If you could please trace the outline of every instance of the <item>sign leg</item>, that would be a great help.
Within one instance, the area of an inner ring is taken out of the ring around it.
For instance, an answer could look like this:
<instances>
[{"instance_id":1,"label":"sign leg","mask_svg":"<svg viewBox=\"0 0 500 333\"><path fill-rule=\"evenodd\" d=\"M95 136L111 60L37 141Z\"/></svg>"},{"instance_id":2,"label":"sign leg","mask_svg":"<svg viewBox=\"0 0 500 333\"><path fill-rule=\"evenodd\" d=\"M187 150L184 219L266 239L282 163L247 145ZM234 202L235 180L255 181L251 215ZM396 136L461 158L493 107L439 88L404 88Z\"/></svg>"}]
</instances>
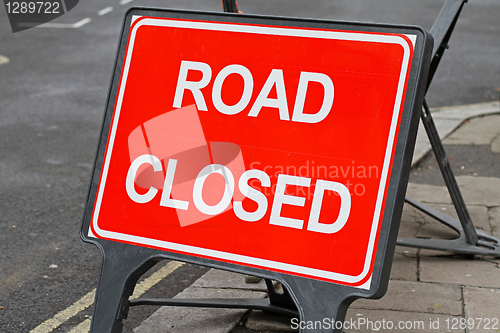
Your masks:
<instances>
[{"instance_id":1,"label":"sign leg","mask_svg":"<svg viewBox=\"0 0 500 333\"><path fill-rule=\"evenodd\" d=\"M300 329L300 333L341 333L346 313L349 305L356 298L350 298L340 287L336 291L330 287L328 283L320 281L299 278L289 281L292 288L290 288L292 296L297 302L301 320L295 323Z\"/></svg>"},{"instance_id":2,"label":"sign leg","mask_svg":"<svg viewBox=\"0 0 500 333\"><path fill-rule=\"evenodd\" d=\"M103 261L101 267L100 278L96 293L90 333L121 333L123 326L122 320L127 318L128 311L128 299L132 294L136 283L139 278L143 274L156 263L159 259L150 259L152 250L144 248L139 248L125 244L99 240L100 247L102 252Z\"/></svg>"}]
</instances>

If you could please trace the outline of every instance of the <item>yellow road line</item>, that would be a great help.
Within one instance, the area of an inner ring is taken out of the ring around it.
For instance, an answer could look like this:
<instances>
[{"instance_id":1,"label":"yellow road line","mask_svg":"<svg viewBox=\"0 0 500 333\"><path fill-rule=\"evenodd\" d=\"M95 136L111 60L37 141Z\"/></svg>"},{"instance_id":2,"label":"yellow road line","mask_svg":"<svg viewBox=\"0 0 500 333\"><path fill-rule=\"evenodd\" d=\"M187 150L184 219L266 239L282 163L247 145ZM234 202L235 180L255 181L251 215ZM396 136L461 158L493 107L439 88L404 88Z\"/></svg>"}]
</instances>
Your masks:
<instances>
[{"instance_id":1,"label":"yellow road line","mask_svg":"<svg viewBox=\"0 0 500 333\"><path fill-rule=\"evenodd\" d=\"M75 315L80 312L84 310L93 303L95 297L95 293L96 289L94 289L70 306L64 310L58 313L52 318L47 320L29 332L32 333L47 333L51 332L56 328Z\"/></svg>"},{"instance_id":2,"label":"yellow road line","mask_svg":"<svg viewBox=\"0 0 500 333\"><path fill-rule=\"evenodd\" d=\"M49 319L32 330L28 333L49 333L78 313L85 309L93 303L95 296L95 289L86 295L69 307L55 315L53 318ZM172 261L135 286L134 292L131 298L134 299L139 297L161 280L183 265L184 263ZM89 318L84 321L76 327L72 329L69 333L76 333L89 332L91 319Z\"/></svg>"},{"instance_id":3,"label":"yellow road line","mask_svg":"<svg viewBox=\"0 0 500 333\"><path fill-rule=\"evenodd\" d=\"M8 63L10 61L8 57L1 55L0 56L0 65Z\"/></svg>"},{"instance_id":4,"label":"yellow road line","mask_svg":"<svg viewBox=\"0 0 500 333\"><path fill-rule=\"evenodd\" d=\"M170 261L167 265L139 283L135 288L131 299L135 299L141 296L148 290L155 285L161 280L170 274L178 268L184 265L184 263L175 261Z\"/></svg>"},{"instance_id":5,"label":"yellow road line","mask_svg":"<svg viewBox=\"0 0 500 333\"><path fill-rule=\"evenodd\" d=\"M91 321L91 317L89 317L89 318L80 323L79 325L75 327L70 331L67 333L85 333L90 331Z\"/></svg>"}]
</instances>

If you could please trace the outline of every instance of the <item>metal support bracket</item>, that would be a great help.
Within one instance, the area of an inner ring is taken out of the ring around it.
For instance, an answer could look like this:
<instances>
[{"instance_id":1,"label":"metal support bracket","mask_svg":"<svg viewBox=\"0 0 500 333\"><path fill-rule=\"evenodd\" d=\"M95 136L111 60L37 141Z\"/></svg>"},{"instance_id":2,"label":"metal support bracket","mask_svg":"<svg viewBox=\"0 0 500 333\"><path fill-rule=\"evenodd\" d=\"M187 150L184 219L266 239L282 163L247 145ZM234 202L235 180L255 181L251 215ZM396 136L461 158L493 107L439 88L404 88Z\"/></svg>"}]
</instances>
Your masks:
<instances>
[{"instance_id":1,"label":"metal support bracket","mask_svg":"<svg viewBox=\"0 0 500 333\"><path fill-rule=\"evenodd\" d=\"M284 292L278 292L275 285L271 279L265 279L266 284L268 291L269 300L271 304L282 309L286 310L286 312L293 313L298 317L298 312L290 294L286 288L282 286ZM263 310L266 311L268 310ZM268 311L271 312L273 311Z\"/></svg>"},{"instance_id":2,"label":"metal support bracket","mask_svg":"<svg viewBox=\"0 0 500 333\"><path fill-rule=\"evenodd\" d=\"M159 298L140 298L133 300L125 300L120 305L120 319L126 319L126 315L128 311L129 307L145 305L168 306L199 307L238 309L261 310L265 312L276 314L289 317L299 317L299 313L287 289L283 287L283 293L277 291L272 280L266 278L265 280L268 291L269 298L258 299L224 298L187 299Z\"/></svg>"},{"instance_id":3,"label":"metal support bracket","mask_svg":"<svg viewBox=\"0 0 500 333\"><path fill-rule=\"evenodd\" d=\"M226 12L238 13L239 12L236 0L222 0L223 11Z\"/></svg>"},{"instance_id":4,"label":"metal support bracket","mask_svg":"<svg viewBox=\"0 0 500 333\"><path fill-rule=\"evenodd\" d=\"M500 256L500 246L499 239L490 235L482 230L476 229L474 230L479 239L476 244L472 245L467 242L466 235L459 220L451 217L416 200L406 197L406 202L412 206L425 213L459 233L459 237L455 239L427 239L405 238L399 238L397 244L410 247L430 249L446 251L452 251L458 254L469 255L487 255Z\"/></svg>"},{"instance_id":5,"label":"metal support bracket","mask_svg":"<svg viewBox=\"0 0 500 333\"><path fill-rule=\"evenodd\" d=\"M437 250L450 251L455 253L464 254L492 255L500 258L500 239L492 236L474 227L464 200L452 170L426 101L424 100L421 119L425 129L444 180L459 218L458 220L435 210L413 199L406 197L405 201L419 210L458 232L460 236L454 240L398 238L397 245ZM433 55L429 71L427 89L428 89L444 52L449 47L448 43L464 4L468 0L447 0L444 5L430 31L434 38L435 44L433 50Z\"/></svg>"},{"instance_id":6,"label":"metal support bracket","mask_svg":"<svg viewBox=\"0 0 500 333\"><path fill-rule=\"evenodd\" d=\"M257 299L233 298L218 298L196 299L183 299L161 298L139 298L128 302L129 307L143 305L170 306L195 307L217 308L238 309L261 310L265 312L273 313L290 317L298 317L299 315L298 311L278 306L272 303L269 298Z\"/></svg>"}]
</instances>

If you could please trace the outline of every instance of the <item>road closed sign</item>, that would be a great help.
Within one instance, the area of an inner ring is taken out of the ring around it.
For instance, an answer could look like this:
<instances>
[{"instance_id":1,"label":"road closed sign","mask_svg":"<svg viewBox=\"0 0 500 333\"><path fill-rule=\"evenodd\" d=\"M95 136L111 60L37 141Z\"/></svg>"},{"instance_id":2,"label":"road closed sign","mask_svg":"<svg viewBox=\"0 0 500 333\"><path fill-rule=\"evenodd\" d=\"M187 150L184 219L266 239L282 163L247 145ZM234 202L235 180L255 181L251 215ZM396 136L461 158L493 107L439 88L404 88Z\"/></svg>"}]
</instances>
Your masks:
<instances>
[{"instance_id":1,"label":"road closed sign","mask_svg":"<svg viewBox=\"0 0 500 333\"><path fill-rule=\"evenodd\" d=\"M416 44L420 42L417 34L379 31L373 27L351 29L347 27L336 29L288 23L283 25L247 20L232 22L206 16L188 17L156 17L136 15L131 19L123 40L107 114L108 126L104 128L91 214L89 236L239 265L369 289L384 215L405 106Z\"/></svg>"}]
</instances>

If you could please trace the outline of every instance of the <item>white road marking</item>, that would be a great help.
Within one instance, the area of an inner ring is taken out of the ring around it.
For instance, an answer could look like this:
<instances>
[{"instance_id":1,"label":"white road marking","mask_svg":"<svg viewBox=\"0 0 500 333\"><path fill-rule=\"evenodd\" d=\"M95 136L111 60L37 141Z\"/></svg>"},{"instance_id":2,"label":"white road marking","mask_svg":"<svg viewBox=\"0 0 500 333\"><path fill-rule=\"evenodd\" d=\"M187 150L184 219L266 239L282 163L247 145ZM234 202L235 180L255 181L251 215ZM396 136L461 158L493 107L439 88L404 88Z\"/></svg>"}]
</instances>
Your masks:
<instances>
[{"instance_id":1,"label":"white road marking","mask_svg":"<svg viewBox=\"0 0 500 333\"><path fill-rule=\"evenodd\" d=\"M20 22L18 25L21 27L25 27L30 28L34 27L39 28L71 28L75 29L83 26L90 22L91 22L91 18L86 18L74 23L47 23L39 25L38 23L28 22ZM102 16L114 10L112 6L109 6L97 12L98 16ZM120 5L124 5L129 3L134 0L120 0ZM2 64L1 59L0 60L0 64Z\"/></svg>"},{"instance_id":2,"label":"white road marking","mask_svg":"<svg viewBox=\"0 0 500 333\"><path fill-rule=\"evenodd\" d=\"M49 333L75 315L84 310L94 302L96 289L95 289L84 296L69 307L55 315L53 318L47 320L28 333ZM153 286L180 267L184 265L184 263L175 261L171 261L162 268L135 286L134 292L130 299L138 298ZM69 333L78 333L89 332L91 320L92 319L88 318L70 331Z\"/></svg>"},{"instance_id":3,"label":"white road marking","mask_svg":"<svg viewBox=\"0 0 500 333\"><path fill-rule=\"evenodd\" d=\"M102 16L112 11L113 11L113 7L112 6L108 6L110 7L107 7L101 10L97 13L100 16Z\"/></svg>"},{"instance_id":4,"label":"white road marking","mask_svg":"<svg viewBox=\"0 0 500 333\"><path fill-rule=\"evenodd\" d=\"M67 12L67 8L65 2L65 0L62 0L61 2L63 9L65 15Z\"/></svg>"}]
</instances>

